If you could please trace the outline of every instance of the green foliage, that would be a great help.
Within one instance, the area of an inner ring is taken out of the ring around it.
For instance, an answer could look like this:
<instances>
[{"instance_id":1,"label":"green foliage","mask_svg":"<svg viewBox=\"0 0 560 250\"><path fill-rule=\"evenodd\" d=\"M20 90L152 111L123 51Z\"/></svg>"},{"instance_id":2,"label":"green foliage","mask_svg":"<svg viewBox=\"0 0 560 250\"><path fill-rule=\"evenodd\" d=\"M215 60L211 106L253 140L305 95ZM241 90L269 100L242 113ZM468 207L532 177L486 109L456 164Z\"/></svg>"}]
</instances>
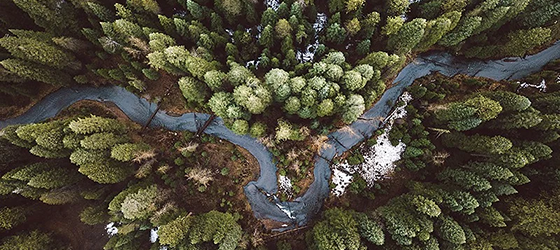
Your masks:
<instances>
[{"instance_id":1,"label":"green foliage","mask_svg":"<svg viewBox=\"0 0 560 250\"><path fill-rule=\"evenodd\" d=\"M241 237L242 233L241 227L237 223L237 218L231 214L214 211L195 216L181 216L165 225L161 226L159 233L161 243L175 247L183 246L186 247L196 247L205 242L213 243L219 250L232 250L236 248Z\"/></svg>"},{"instance_id":2,"label":"green foliage","mask_svg":"<svg viewBox=\"0 0 560 250\"><path fill-rule=\"evenodd\" d=\"M417 18L409 22L406 22L397 32L389 37L388 44L388 48L392 50L397 54L404 54L408 53L420 42L424 35L426 24L426 19Z\"/></svg>"},{"instance_id":3,"label":"green foliage","mask_svg":"<svg viewBox=\"0 0 560 250\"><path fill-rule=\"evenodd\" d=\"M73 81L72 77L66 73L46 66L31 62L19 59L4 59L6 60L0 61L0 65L11 72L16 74L25 79L30 80L34 80L46 83L57 86L63 86L70 85Z\"/></svg>"},{"instance_id":4,"label":"green foliage","mask_svg":"<svg viewBox=\"0 0 560 250\"><path fill-rule=\"evenodd\" d=\"M341 249L355 249L357 250L364 246L360 240L360 236L358 228L358 224L353 217L351 212L343 210L339 208L335 208L324 211L324 217L325 219L315 225L311 232L312 241L308 243L310 249L322 250Z\"/></svg>"},{"instance_id":5,"label":"green foliage","mask_svg":"<svg viewBox=\"0 0 560 250\"><path fill-rule=\"evenodd\" d=\"M442 216L435 225L435 230L436 234L444 240L456 245L460 245L466 243L466 237L464 232L460 225L454 220L450 217Z\"/></svg>"},{"instance_id":6,"label":"green foliage","mask_svg":"<svg viewBox=\"0 0 560 250\"><path fill-rule=\"evenodd\" d=\"M409 5L409 1L405 0L388 0L387 2L386 0L385 8L389 16L399 16L405 13L408 9Z\"/></svg>"},{"instance_id":7,"label":"green foliage","mask_svg":"<svg viewBox=\"0 0 560 250\"><path fill-rule=\"evenodd\" d=\"M537 28L526 30L520 30L514 31L508 34L508 41L503 48L504 52L509 55L516 56L523 56L529 52L532 49L543 44L548 41L551 35L551 30L547 28Z\"/></svg>"},{"instance_id":8,"label":"green foliage","mask_svg":"<svg viewBox=\"0 0 560 250\"><path fill-rule=\"evenodd\" d=\"M198 103L196 104L202 105L204 104L209 94L207 88L205 84L191 77L187 76L180 78L178 83L182 93L186 100L189 102Z\"/></svg>"},{"instance_id":9,"label":"green foliage","mask_svg":"<svg viewBox=\"0 0 560 250\"><path fill-rule=\"evenodd\" d=\"M26 216L25 211L23 207L3 207L1 208L0 209L0 228L7 230L19 225L26 221Z\"/></svg>"},{"instance_id":10,"label":"green foliage","mask_svg":"<svg viewBox=\"0 0 560 250\"><path fill-rule=\"evenodd\" d=\"M456 45L463 41L473 34L476 29L480 26L482 21L482 17L476 16L469 16L462 19L455 29L443 36L441 40L439 40L438 44L448 47Z\"/></svg>"},{"instance_id":11,"label":"green foliage","mask_svg":"<svg viewBox=\"0 0 560 250\"><path fill-rule=\"evenodd\" d=\"M461 133L451 133L443 136L443 142L445 146L450 147L455 147L465 151L481 153L500 154L505 152L512 147L511 141L504 137L500 136L496 136L492 137L475 134L476 135L467 136Z\"/></svg>"},{"instance_id":12,"label":"green foliage","mask_svg":"<svg viewBox=\"0 0 560 250\"><path fill-rule=\"evenodd\" d=\"M363 97L359 95L355 94L350 96L349 96L345 103L343 108L344 110L342 116L342 120L346 123L350 124L349 123L353 122L363 113L365 109L365 105Z\"/></svg>"},{"instance_id":13,"label":"green foliage","mask_svg":"<svg viewBox=\"0 0 560 250\"><path fill-rule=\"evenodd\" d=\"M84 223L88 225L94 225L106 223L106 222L108 218L105 207L100 206L87 206L80 214L80 220Z\"/></svg>"},{"instance_id":14,"label":"green foliage","mask_svg":"<svg viewBox=\"0 0 560 250\"><path fill-rule=\"evenodd\" d=\"M150 146L146 144L142 143L125 143L123 144L119 144L111 148L111 158L112 158L119 161L126 162L131 161L137 157L139 155L144 152L146 152L150 150Z\"/></svg>"},{"instance_id":15,"label":"green foliage","mask_svg":"<svg viewBox=\"0 0 560 250\"><path fill-rule=\"evenodd\" d=\"M255 114L259 114L263 113L265 109L269 106L272 101L272 96L270 92L266 87L262 85L258 79L254 78L249 78L251 79L247 79L248 84L238 86L234 89L233 96L234 99L237 104L247 109L250 113Z\"/></svg>"},{"instance_id":16,"label":"green foliage","mask_svg":"<svg viewBox=\"0 0 560 250\"><path fill-rule=\"evenodd\" d=\"M6 49L15 57L25 60L41 64L58 69L62 69L74 61L74 56L53 45L48 43L29 38L20 38L11 36L11 37L0 38L0 45Z\"/></svg>"},{"instance_id":17,"label":"green foliage","mask_svg":"<svg viewBox=\"0 0 560 250\"><path fill-rule=\"evenodd\" d=\"M124 136L118 135L111 133L102 132L104 133L97 133L90 135L86 137L80 141L80 146L87 150L103 150L111 148L117 144L124 143L129 139Z\"/></svg>"},{"instance_id":18,"label":"green foliage","mask_svg":"<svg viewBox=\"0 0 560 250\"><path fill-rule=\"evenodd\" d=\"M181 216L164 225L161 226L158 232L160 244L169 245L172 247L177 247L188 235L190 226L193 222L194 218L189 215Z\"/></svg>"},{"instance_id":19,"label":"green foliage","mask_svg":"<svg viewBox=\"0 0 560 250\"><path fill-rule=\"evenodd\" d=\"M106 118L93 115L86 118L80 118L71 122L68 127L76 134L89 134L105 132L121 133L125 132L126 128L123 124L118 121L114 119Z\"/></svg>"},{"instance_id":20,"label":"green foliage","mask_svg":"<svg viewBox=\"0 0 560 250\"><path fill-rule=\"evenodd\" d=\"M249 131L249 125L247 121L245 120L235 120L232 125L231 128L231 130L235 133L240 135L244 135L248 133Z\"/></svg>"},{"instance_id":21,"label":"green foliage","mask_svg":"<svg viewBox=\"0 0 560 250\"><path fill-rule=\"evenodd\" d=\"M55 247L54 239L48 234L36 230L34 231L21 233L17 235L7 237L2 240L2 244L0 246L0 250L13 250L15 246L18 249L34 250L51 249Z\"/></svg>"},{"instance_id":22,"label":"green foliage","mask_svg":"<svg viewBox=\"0 0 560 250\"><path fill-rule=\"evenodd\" d=\"M141 189L136 192L128 194L120 205L123 216L127 219L145 219L158 209L155 204L156 199L158 194L158 190L157 185L151 185L151 186Z\"/></svg>"}]
</instances>

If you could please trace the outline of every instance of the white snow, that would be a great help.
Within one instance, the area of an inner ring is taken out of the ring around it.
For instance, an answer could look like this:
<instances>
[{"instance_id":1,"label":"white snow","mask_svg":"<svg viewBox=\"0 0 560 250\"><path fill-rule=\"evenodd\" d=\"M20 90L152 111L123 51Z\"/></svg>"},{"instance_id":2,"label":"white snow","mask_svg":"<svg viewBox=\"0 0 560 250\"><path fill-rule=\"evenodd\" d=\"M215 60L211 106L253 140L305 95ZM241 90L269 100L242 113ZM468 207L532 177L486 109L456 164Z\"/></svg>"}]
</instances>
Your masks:
<instances>
[{"instance_id":1,"label":"white snow","mask_svg":"<svg viewBox=\"0 0 560 250\"><path fill-rule=\"evenodd\" d=\"M107 224L105 228L107 233L110 237L118 233L118 228L116 227L114 222L109 222L111 223Z\"/></svg>"},{"instance_id":2,"label":"white snow","mask_svg":"<svg viewBox=\"0 0 560 250\"><path fill-rule=\"evenodd\" d=\"M266 6L271 8L275 11L277 11L279 7L280 3L280 1L278 0L266 0L265 2Z\"/></svg>"},{"instance_id":3,"label":"white snow","mask_svg":"<svg viewBox=\"0 0 560 250\"><path fill-rule=\"evenodd\" d=\"M296 53L296 57L300 63L312 61L314 58L315 52L319 45L319 41L318 36L319 32L323 30L327 22L327 17L325 13L317 13L316 21L313 25L313 29L315 30L314 43L307 46L305 51L303 52L299 50Z\"/></svg>"},{"instance_id":4,"label":"white snow","mask_svg":"<svg viewBox=\"0 0 560 250\"><path fill-rule=\"evenodd\" d=\"M396 146L393 146L389 140L388 133L391 129L395 120L406 116L406 105L412 98L408 92L404 92L399 99L406 104L396 108L385 120L386 122L384 130L383 128L384 133L377 137L377 144L369 148L364 144L358 149L363 152L364 162L358 165L349 165L346 161L332 166L333 172L332 182L336 185L331 191L334 196L341 196L347 187L351 182L353 173L358 173L367 183L369 187L373 186L376 181L387 177L387 175L393 171L395 166L393 163L401 159L401 155L407 146L401 142Z\"/></svg>"},{"instance_id":5,"label":"white snow","mask_svg":"<svg viewBox=\"0 0 560 250\"><path fill-rule=\"evenodd\" d=\"M338 169L343 169L349 166L346 162L343 163L338 165L337 164L338 168L333 169L333 174L332 181L336 186L331 191L335 196L339 196L343 194L350 183L351 183L353 179L353 175L345 171L344 171Z\"/></svg>"},{"instance_id":6,"label":"white snow","mask_svg":"<svg viewBox=\"0 0 560 250\"><path fill-rule=\"evenodd\" d=\"M291 197L292 195L292 185L291 181L288 176L279 175L278 182L278 186L281 191L285 193L289 196Z\"/></svg>"},{"instance_id":7,"label":"white snow","mask_svg":"<svg viewBox=\"0 0 560 250\"><path fill-rule=\"evenodd\" d=\"M150 241L151 243L155 243L159 237L158 232L159 231L159 227L157 228L152 228L150 231Z\"/></svg>"},{"instance_id":8,"label":"white snow","mask_svg":"<svg viewBox=\"0 0 560 250\"><path fill-rule=\"evenodd\" d=\"M280 203L276 203L276 206L282 211L291 219L295 220L296 219L294 215L293 215L291 210L290 210L288 206L285 206Z\"/></svg>"},{"instance_id":9,"label":"white snow","mask_svg":"<svg viewBox=\"0 0 560 250\"><path fill-rule=\"evenodd\" d=\"M547 89L546 82L544 79L537 85L538 84L530 84L526 82L520 83L521 82L516 82L521 85L520 86L519 85L518 92L520 88L521 89L527 88L529 87L538 89L541 92L546 92L546 87ZM560 75L557 80L560 81Z\"/></svg>"}]
</instances>

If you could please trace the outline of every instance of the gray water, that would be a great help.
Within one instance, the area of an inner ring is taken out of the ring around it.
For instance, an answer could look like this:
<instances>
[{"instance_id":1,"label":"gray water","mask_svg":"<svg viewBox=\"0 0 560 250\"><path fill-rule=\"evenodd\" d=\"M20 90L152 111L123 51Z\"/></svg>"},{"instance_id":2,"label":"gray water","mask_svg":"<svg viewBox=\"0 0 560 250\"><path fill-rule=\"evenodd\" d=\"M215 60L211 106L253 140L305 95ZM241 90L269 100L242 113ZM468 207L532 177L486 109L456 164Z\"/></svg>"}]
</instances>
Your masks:
<instances>
[{"instance_id":1,"label":"gray water","mask_svg":"<svg viewBox=\"0 0 560 250\"><path fill-rule=\"evenodd\" d=\"M278 192L276 170L272 154L260 143L255 138L237 135L225 127L222 118L215 119L204 133L221 138L246 149L256 158L260 165L260 175L258 179L247 184L244 188L245 194L256 217L260 219L269 219L286 223L288 228L297 225L303 225L319 211L325 198L329 195L330 161L370 136L382 125L382 121L390 112L395 102L406 87L412 84L414 80L434 72L439 72L447 76L463 74L490 78L496 80L517 79L538 71L547 63L560 57L560 42L556 42L553 46L539 53L525 58L507 58L500 60L486 61L458 59L446 53L430 53L419 57L402 69L393 83L393 87L387 90L376 104L347 128L332 132L325 146L315 158L314 181L304 195L290 202L280 202L274 195ZM156 105L118 86L100 87L102 88L83 87L64 88L47 96L22 115L11 119L0 121L0 129L12 124L24 124L40 122L55 116L62 110L79 100L90 100L115 103L131 120L144 125L150 116L156 109ZM198 113L188 113L178 117L168 115L160 109L149 126L154 127L162 127L175 131L196 131L211 115Z\"/></svg>"}]
</instances>

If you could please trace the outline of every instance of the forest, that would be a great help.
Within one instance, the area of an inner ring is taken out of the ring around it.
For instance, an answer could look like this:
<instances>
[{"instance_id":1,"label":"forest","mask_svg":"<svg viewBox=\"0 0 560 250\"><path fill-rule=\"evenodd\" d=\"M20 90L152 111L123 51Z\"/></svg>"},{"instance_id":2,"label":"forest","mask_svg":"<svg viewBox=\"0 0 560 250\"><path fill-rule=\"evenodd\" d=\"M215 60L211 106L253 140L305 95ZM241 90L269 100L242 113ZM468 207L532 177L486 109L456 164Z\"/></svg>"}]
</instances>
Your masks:
<instances>
[{"instance_id":1,"label":"forest","mask_svg":"<svg viewBox=\"0 0 560 250\"><path fill-rule=\"evenodd\" d=\"M317 250L368 249L489 250L560 249L560 55L543 63L530 56L557 46L560 39L560 1L556 0L213 0L4 0L0 2L0 250L86 249L125 250L150 249L308 249ZM440 53L455 58L450 62L495 62L503 66L532 60L545 66L519 78L490 79L472 74L442 74L435 71L414 80L405 90L405 100L381 102L397 86L406 67L428 63L426 57ZM361 134L362 142L348 147L332 133L351 130L354 123L377 127L372 134ZM319 211L305 212L304 220L288 206L306 195L317 195ZM374 162L381 152L371 155L379 145L400 149L383 174ZM327 194L310 194L319 177L318 160L330 164ZM389 114L368 118L364 115L382 103L404 113L391 121ZM290 222L263 212L265 203L284 213ZM345 189L336 194L338 184L333 173L346 175ZM324 157L332 145L347 152Z\"/></svg>"}]
</instances>

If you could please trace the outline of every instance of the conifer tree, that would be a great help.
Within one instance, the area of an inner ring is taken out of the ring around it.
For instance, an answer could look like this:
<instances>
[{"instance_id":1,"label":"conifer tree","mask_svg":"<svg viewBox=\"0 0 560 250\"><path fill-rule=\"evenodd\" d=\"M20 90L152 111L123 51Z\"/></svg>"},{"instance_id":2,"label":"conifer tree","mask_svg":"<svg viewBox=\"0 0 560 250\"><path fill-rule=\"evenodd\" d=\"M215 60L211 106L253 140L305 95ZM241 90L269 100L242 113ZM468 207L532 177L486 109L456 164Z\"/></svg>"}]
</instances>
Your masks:
<instances>
[{"instance_id":1,"label":"conifer tree","mask_svg":"<svg viewBox=\"0 0 560 250\"><path fill-rule=\"evenodd\" d=\"M0 61L0 65L1 65L6 69L15 74L16 74L25 79L38 81L50 84L56 86L67 86L73 83L74 81L70 75L62 71L52 69L52 68L39 64L19 59L7 59Z\"/></svg>"},{"instance_id":2,"label":"conifer tree","mask_svg":"<svg viewBox=\"0 0 560 250\"><path fill-rule=\"evenodd\" d=\"M196 103L200 105L204 104L208 95L208 91L205 84L191 77L187 76L180 78L178 83L183 95L188 102Z\"/></svg>"},{"instance_id":3,"label":"conifer tree","mask_svg":"<svg viewBox=\"0 0 560 250\"><path fill-rule=\"evenodd\" d=\"M424 35L426 24L426 19L417 18L409 22L406 22L395 34L390 36L388 42L388 48L394 51L398 54L405 54L410 52L421 40Z\"/></svg>"},{"instance_id":4,"label":"conifer tree","mask_svg":"<svg viewBox=\"0 0 560 250\"><path fill-rule=\"evenodd\" d=\"M39 26L43 28L52 34L62 35L73 34L78 34L79 28L74 7L70 2L60 2L53 0L42 1L36 0L14 0L13 2L21 9L27 13L35 22Z\"/></svg>"},{"instance_id":5,"label":"conifer tree","mask_svg":"<svg viewBox=\"0 0 560 250\"><path fill-rule=\"evenodd\" d=\"M103 132L124 133L126 128L123 124L118 121L114 119L106 118L93 115L86 118L80 118L71 122L68 127L76 134L90 134Z\"/></svg>"},{"instance_id":6,"label":"conifer tree","mask_svg":"<svg viewBox=\"0 0 560 250\"><path fill-rule=\"evenodd\" d=\"M44 233L36 230L29 232L24 232L17 235L10 236L3 239L0 246L0 250L13 250L14 248L21 249L37 250L42 249L52 249L56 248L55 242L48 233Z\"/></svg>"},{"instance_id":7,"label":"conifer tree","mask_svg":"<svg viewBox=\"0 0 560 250\"><path fill-rule=\"evenodd\" d=\"M3 230L8 230L21 224L26 221L25 209L22 207L4 207L0 208L0 228L5 229Z\"/></svg>"},{"instance_id":8,"label":"conifer tree","mask_svg":"<svg viewBox=\"0 0 560 250\"><path fill-rule=\"evenodd\" d=\"M0 38L0 45L8 50L14 57L33 62L38 63L58 69L62 69L64 68L74 61L73 55L62 50L56 47L51 43L51 44L33 39L24 37L22 38L10 36L11 37L6 37Z\"/></svg>"}]
</instances>

